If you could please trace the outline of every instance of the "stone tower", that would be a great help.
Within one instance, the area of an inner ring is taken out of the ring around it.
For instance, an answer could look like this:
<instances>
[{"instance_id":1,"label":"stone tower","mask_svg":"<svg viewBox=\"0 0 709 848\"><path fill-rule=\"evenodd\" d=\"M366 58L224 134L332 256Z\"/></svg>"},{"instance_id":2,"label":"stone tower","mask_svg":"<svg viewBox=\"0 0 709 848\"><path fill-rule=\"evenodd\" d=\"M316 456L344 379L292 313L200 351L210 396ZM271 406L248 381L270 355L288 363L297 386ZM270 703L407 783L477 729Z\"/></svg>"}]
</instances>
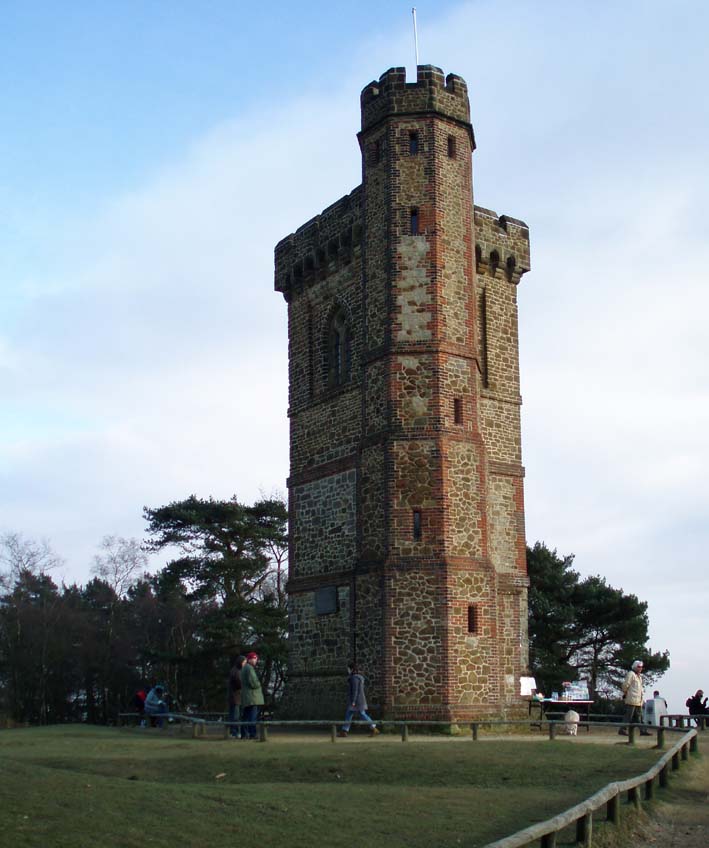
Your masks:
<instances>
[{"instance_id":1,"label":"stone tower","mask_svg":"<svg viewBox=\"0 0 709 848\"><path fill-rule=\"evenodd\" d=\"M473 205L471 154L475 147L466 82L433 66L418 66L417 82L406 84L405 69L396 67L365 87L361 96L362 184L280 242L275 249L275 286L288 301L291 465L289 493L291 545L289 570L290 664L285 713L333 718L343 711L345 663L354 657L367 679L369 702L380 716L445 720L508 715L520 706L519 677L527 668L527 606L516 287L529 265L529 230L523 222Z\"/></svg>"}]
</instances>

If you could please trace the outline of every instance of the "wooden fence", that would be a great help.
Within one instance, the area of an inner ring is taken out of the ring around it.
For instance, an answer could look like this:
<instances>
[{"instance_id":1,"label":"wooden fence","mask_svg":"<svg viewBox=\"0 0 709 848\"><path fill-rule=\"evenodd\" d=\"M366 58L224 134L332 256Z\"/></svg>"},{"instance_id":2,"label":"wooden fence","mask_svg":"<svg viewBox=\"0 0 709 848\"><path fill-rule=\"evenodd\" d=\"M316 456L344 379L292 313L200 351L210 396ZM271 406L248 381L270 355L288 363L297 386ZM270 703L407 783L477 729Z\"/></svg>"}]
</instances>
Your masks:
<instances>
[{"instance_id":1,"label":"wooden fence","mask_svg":"<svg viewBox=\"0 0 709 848\"><path fill-rule=\"evenodd\" d=\"M700 715L674 714L660 716L661 725L676 728L689 728L694 724L701 730L705 730L707 726L707 721L709 720L709 716L705 714Z\"/></svg>"},{"instance_id":2,"label":"wooden fence","mask_svg":"<svg viewBox=\"0 0 709 848\"><path fill-rule=\"evenodd\" d=\"M389 729L400 734L402 742L409 742L410 730L426 728L450 732L451 728L456 728L455 735L469 734L474 742L478 739L481 728L499 729L540 727L537 720L491 720L464 722L413 720L387 720L374 722L378 727ZM172 712L151 716L156 719L162 719L177 724L181 729L183 725L191 726L193 738L209 736L214 729L225 738L230 737L232 728L246 726L249 722L239 721L232 722L212 719L204 716L222 715L217 713L176 713ZM260 741L268 741L268 728L301 729L311 730L322 728L328 733L332 742L336 742L338 729L341 725L341 720L275 720L269 719L256 722ZM648 731L657 735L658 747L664 748L666 731L677 732L681 726L628 724L592 721L579 721L578 728L597 728L605 730L623 728L627 730L629 743L634 744L637 731ZM567 727L564 720L544 720L548 738L552 740ZM127 713L120 712L117 717L119 727L127 721L135 722L147 716L135 712ZM367 727L367 722L355 721L351 725Z\"/></svg>"},{"instance_id":3,"label":"wooden fence","mask_svg":"<svg viewBox=\"0 0 709 848\"><path fill-rule=\"evenodd\" d=\"M575 825L575 842L586 848L592 845L593 814L605 807L606 820L616 825L620 822L622 797L626 792L628 804L638 810L643 800L650 800L654 797L656 785L664 788L668 785L670 771L678 770L681 762L688 759L689 753L697 750L697 729L687 731L654 766L642 775L622 781L611 783L583 802L548 820L534 825L502 839L488 844L483 848L523 848L538 842L541 848L555 848L558 834L563 830Z\"/></svg>"}]
</instances>

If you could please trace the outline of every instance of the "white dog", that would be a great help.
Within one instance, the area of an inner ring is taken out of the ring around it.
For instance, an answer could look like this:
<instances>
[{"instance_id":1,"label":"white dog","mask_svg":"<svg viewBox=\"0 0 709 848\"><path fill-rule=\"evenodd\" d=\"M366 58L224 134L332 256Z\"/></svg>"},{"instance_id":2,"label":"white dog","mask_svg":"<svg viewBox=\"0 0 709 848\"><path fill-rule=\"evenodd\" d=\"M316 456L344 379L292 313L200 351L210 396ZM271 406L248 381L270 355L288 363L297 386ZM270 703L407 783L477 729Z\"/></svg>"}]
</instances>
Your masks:
<instances>
[{"instance_id":1,"label":"white dog","mask_svg":"<svg viewBox=\"0 0 709 848\"><path fill-rule=\"evenodd\" d=\"M567 734L573 736L577 735L578 726L580 718L579 714L574 710L568 710L564 716L565 729Z\"/></svg>"}]
</instances>

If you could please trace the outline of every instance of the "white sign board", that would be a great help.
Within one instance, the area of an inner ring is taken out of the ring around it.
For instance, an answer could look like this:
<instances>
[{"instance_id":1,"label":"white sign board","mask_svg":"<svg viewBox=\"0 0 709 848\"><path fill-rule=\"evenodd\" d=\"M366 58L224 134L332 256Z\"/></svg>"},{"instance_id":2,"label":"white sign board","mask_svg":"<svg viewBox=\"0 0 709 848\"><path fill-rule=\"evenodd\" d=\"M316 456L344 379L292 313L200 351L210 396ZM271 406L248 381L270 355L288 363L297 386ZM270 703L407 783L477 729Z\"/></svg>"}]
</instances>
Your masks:
<instances>
[{"instance_id":1,"label":"white sign board","mask_svg":"<svg viewBox=\"0 0 709 848\"><path fill-rule=\"evenodd\" d=\"M520 695L523 697L527 696L531 696L537 688L535 678L524 676L520 678Z\"/></svg>"}]
</instances>

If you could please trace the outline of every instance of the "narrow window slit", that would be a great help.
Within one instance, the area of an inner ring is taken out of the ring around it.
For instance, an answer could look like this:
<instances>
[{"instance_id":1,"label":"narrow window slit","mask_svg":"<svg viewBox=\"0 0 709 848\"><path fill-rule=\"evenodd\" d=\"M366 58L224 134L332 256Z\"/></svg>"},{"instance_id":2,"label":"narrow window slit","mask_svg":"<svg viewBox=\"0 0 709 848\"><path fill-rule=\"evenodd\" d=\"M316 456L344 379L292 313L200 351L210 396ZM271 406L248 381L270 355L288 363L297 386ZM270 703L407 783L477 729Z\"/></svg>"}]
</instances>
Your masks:
<instances>
[{"instance_id":1,"label":"narrow window slit","mask_svg":"<svg viewBox=\"0 0 709 848\"><path fill-rule=\"evenodd\" d=\"M352 364L352 344L350 328L343 312L339 309L331 319L328 332L327 347L327 381L329 386L333 387L345 384L350 380Z\"/></svg>"},{"instance_id":2,"label":"narrow window slit","mask_svg":"<svg viewBox=\"0 0 709 848\"><path fill-rule=\"evenodd\" d=\"M422 515L420 509L413 509L413 539L417 541L421 540L422 536Z\"/></svg>"},{"instance_id":3,"label":"narrow window slit","mask_svg":"<svg viewBox=\"0 0 709 848\"><path fill-rule=\"evenodd\" d=\"M485 289L482 289L480 296L479 308L480 316L480 326L481 362L482 382L484 388L489 388L489 362L488 339L487 299Z\"/></svg>"}]
</instances>

